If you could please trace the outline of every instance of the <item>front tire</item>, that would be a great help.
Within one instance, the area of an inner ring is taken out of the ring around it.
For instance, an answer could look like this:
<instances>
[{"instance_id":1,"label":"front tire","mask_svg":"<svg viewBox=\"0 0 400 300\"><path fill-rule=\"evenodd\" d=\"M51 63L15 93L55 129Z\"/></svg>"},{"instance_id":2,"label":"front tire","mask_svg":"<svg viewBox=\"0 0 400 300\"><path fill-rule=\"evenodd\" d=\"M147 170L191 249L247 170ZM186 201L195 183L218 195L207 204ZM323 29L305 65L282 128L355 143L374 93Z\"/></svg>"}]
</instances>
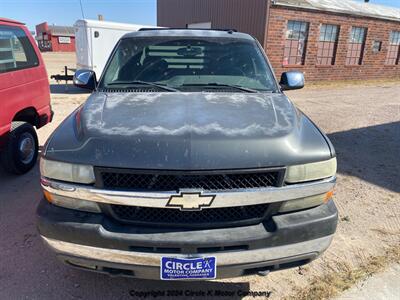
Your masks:
<instances>
[{"instance_id":1,"label":"front tire","mask_svg":"<svg viewBox=\"0 0 400 300\"><path fill-rule=\"evenodd\" d=\"M7 172L19 175L26 173L32 169L35 165L37 160L39 147L37 135L35 129L31 124L24 122L13 122L11 128L6 145L1 155L1 161L4 168Z\"/></svg>"}]
</instances>

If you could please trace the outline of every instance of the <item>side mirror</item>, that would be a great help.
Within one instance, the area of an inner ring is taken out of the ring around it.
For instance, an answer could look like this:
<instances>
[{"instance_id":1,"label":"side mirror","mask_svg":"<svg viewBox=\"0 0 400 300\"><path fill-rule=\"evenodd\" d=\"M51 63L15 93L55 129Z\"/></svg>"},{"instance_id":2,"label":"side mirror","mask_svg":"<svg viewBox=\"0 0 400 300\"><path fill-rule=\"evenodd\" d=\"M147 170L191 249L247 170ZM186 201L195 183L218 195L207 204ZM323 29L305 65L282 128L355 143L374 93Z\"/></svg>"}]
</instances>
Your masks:
<instances>
[{"instance_id":1,"label":"side mirror","mask_svg":"<svg viewBox=\"0 0 400 300\"><path fill-rule=\"evenodd\" d=\"M76 71L73 77L73 82L75 86L86 89L93 90L96 88L96 83L97 85L96 79L96 75L94 71L83 69Z\"/></svg>"},{"instance_id":2,"label":"side mirror","mask_svg":"<svg viewBox=\"0 0 400 300\"><path fill-rule=\"evenodd\" d=\"M291 71L289 72L284 72L281 77L280 84L281 88L283 91L288 90L293 90L300 89L304 87L304 83L305 81L304 76L302 72L295 71Z\"/></svg>"}]
</instances>

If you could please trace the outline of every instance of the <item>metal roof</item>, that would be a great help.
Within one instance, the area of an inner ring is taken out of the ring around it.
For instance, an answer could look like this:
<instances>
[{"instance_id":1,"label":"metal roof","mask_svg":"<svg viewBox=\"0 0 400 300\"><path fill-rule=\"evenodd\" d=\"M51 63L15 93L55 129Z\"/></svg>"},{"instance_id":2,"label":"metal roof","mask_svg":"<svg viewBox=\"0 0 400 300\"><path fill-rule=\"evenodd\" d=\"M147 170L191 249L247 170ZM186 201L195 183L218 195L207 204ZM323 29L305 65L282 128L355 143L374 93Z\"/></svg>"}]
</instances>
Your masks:
<instances>
[{"instance_id":1,"label":"metal roof","mask_svg":"<svg viewBox=\"0 0 400 300\"><path fill-rule=\"evenodd\" d=\"M147 30L128 33L123 36L123 38L140 37L217 37L234 38L250 40L255 40L252 36L248 34L239 32L216 30L209 29L204 30L200 29L172 29L164 28L166 29L161 29Z\"/></svg>"},{"instance_id":2,"label":"metal roof","mask_svg":"<svg viewBox=\"0 0 400 300\"><path fill-rule=\"evenodd\" d=\"M66 26L62 26L50 25L48 26L50 33L54 36L75 36L75 32L74 27Z\"/></svg>"},{"instance_id":3,"label":"metal roof","mask_svg":"<svg viewBox=\"0 0 400 300\"><path fill-rule=\"evenodd\" d=\"M376 18L396 21L400 21L400 9L392 7L362 2L358 2L350 0L277 0L273 0L273 4L278 5L292 7L301 8L324 11L331 12L348 14L352 15Z\"/></svg>"}]
</instances>

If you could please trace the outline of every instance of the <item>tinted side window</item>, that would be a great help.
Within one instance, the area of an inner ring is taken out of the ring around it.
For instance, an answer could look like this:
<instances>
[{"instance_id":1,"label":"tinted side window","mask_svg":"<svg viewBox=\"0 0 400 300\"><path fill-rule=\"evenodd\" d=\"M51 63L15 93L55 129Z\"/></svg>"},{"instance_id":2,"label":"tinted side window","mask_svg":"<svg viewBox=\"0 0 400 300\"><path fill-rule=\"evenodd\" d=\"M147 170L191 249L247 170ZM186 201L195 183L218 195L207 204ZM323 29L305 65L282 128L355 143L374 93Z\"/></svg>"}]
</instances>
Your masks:
<instances>
[{"instance_id":1,"label":"tinted side window","mask_svg":"<svg viewBox=\"0 0 400 300\"><path fill-rule=\"evenodd\" d=\"M34 67L39 65L39 61L34 49L24 31L17 27L8 26L4 26L0 25L0 73L1 73Z\"/></svg>"}]
</instances>

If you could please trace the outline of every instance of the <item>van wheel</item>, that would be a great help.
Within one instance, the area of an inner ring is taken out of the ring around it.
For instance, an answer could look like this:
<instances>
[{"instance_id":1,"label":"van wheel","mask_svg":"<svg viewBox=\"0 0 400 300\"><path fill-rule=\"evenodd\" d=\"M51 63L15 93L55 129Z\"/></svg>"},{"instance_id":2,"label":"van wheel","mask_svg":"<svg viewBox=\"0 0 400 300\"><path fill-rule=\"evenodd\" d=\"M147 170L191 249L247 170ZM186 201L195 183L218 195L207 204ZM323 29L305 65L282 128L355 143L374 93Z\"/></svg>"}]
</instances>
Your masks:
<instances>
[{"instance_id":1,"label":"van wheel","mask_svg":"<svg viewBox=\"0 0 400 300\"><path fill-rule=\"evenodd\" d=\"M31 124L24 122L13 122L11 126L11 130L8 136L8 139L4 149L1 155L1 161L4 168L7 172L18 174L24 174L33 168L37 160L38 154L38 148L39 148L37 135L35 129Z\"/></svg>"}]
</instances>

